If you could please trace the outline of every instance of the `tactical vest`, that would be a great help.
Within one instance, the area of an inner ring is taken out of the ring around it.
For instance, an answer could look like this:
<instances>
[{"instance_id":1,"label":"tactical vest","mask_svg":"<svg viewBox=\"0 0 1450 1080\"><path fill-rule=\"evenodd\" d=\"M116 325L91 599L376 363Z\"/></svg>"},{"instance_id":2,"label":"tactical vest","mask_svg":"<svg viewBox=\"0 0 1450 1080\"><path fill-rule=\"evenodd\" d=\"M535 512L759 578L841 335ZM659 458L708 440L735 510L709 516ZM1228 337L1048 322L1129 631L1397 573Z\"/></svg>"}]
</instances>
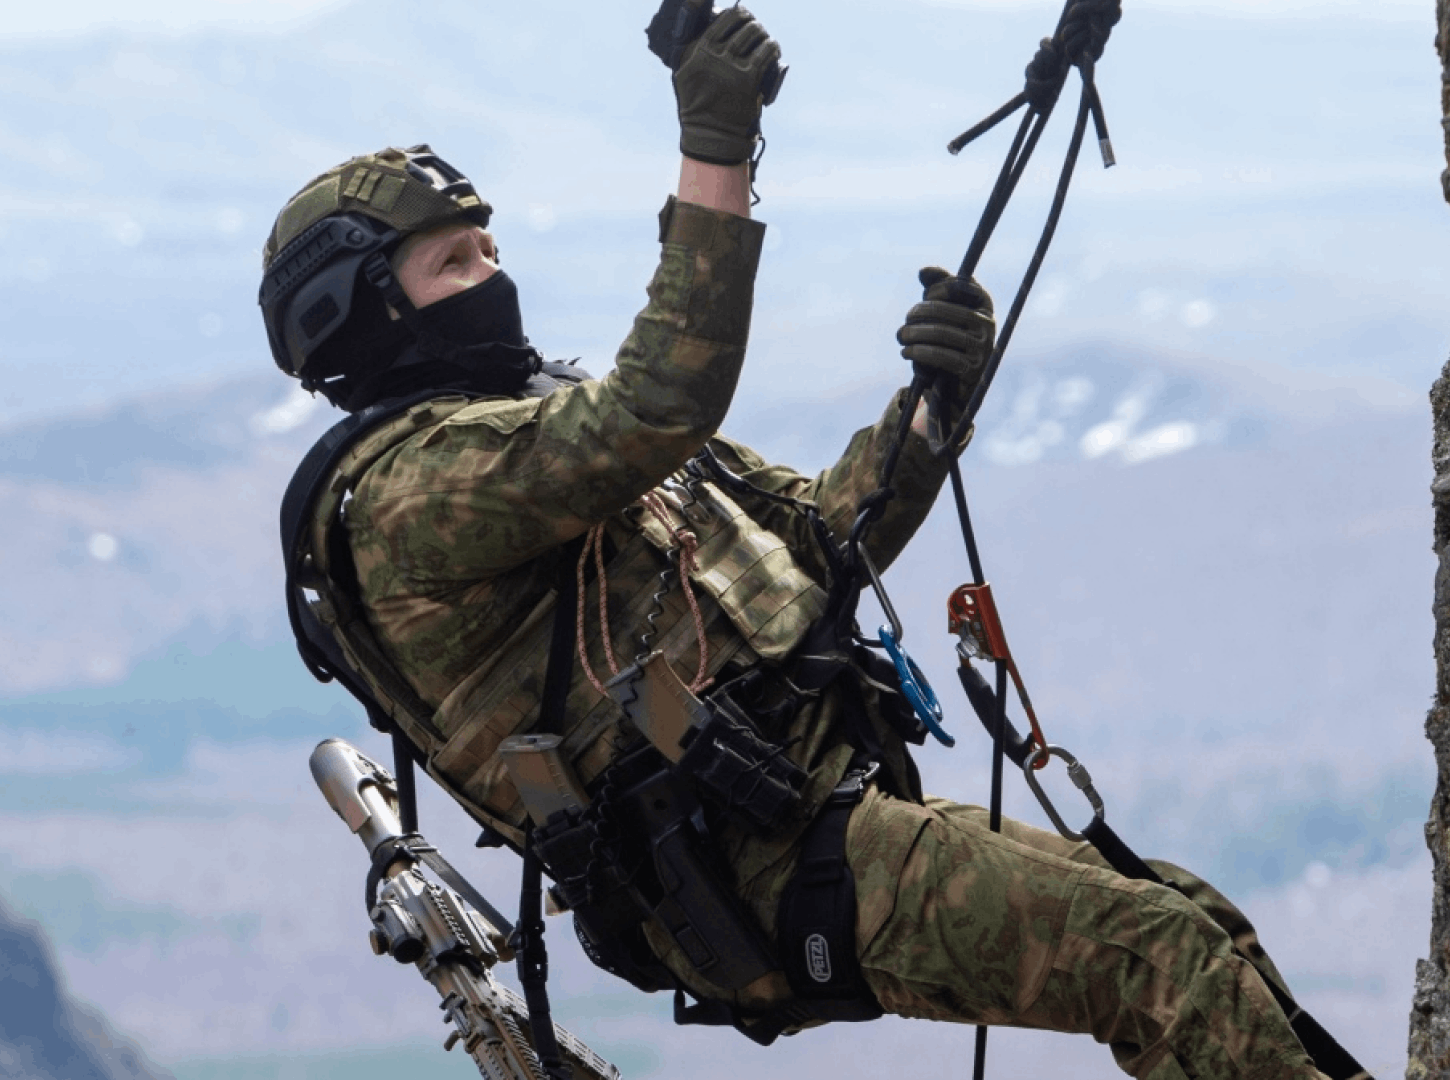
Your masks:
<instances>
[{"instance_id":1,"label":"tactical vest","mask_svg":"<svg viewBox=\"0 0 1450 1080\"><path fill-rule=\"evenodd\" d=\"M337 679L365 704L375 727L402 732L439 785L476 818L525 851L524 893L537 899L539 859L525 829L528 817L502 765L499 743L538 724L555 623L556 589L549 589L501 646L492 648L435 709L424 701L379 643L360 596L346 528L347 502L365 475L389 450L471 405L467 395L424 395L367 408L337 425L309 452L290 484L281 509L289 613L302 658L319 679ZM655 855L658 896L641 895L623 907L589 899L576 906L576 928L596 964L644 989L674 986L677 1023L732 1024L755 1041L768 1045L783 1031L815 1022L874 1019L882 1010L863 982L854 956L855 892L845 853L846 822L877 764L855 759L830 792L801 837L802 867L782 897L774 946L724 883L713 877L693 835L697 813L663 822L636 821ZM826 621L827 594L798 564L783 539L758 524L716 484L682 476L656 489L674 526L687 525L697 538L691 581L698 587L710 650L707 672L784 660ZM611 613L626 626L652 625L651 645L676 664L697 645L696 626L678 587L666 590L660 573L678 543L674 530L643 512L617 535L623 538L605 570L623 575L634 560L645 560L652 573L633 575L647 584ZM619 706L599 695L578 670L563 711L566 758L586 785L607 769L617 778ZM645 915L669 933L701 978L728 991L761 984L782 968L797 999L748 1014L718 999L687 1007L683 983L644 953ZM666 766L641 786L689 795ZM566 848L587 820L550 818ZM666 807L659 794L632 792L622 807ZM585 611L597 610L599 581L584 595ZM593 847L582 871L587 880L594 862ZM646 761L636 749L627 760Z\"/></svg>"},{"instance_id":2,"label":"tactical vest","mask_svg":"<svg viewBox=\"0 0 1450 1080\"><path fill-rule=\"evenodd\" d=\"M394 407L393 414L354 424L354 440L332 467L289 555L289 604L296 624L310 612L386 715L421 750L429 774L472 814L518 843L527 817L496 753L503 738L529 731L538 717L556 593L550 588L502 645L492 649L435 709L419 696L379 643L358 593L345 528L346 502L367 471L393 447L475 403L461 397L443 397ZM739 666L786 659L825 607L826 592L799 566L783 539L758 525L733 499L711 483L667 481L657 492L678 522L687 523L698 539L693 584L714 602L705 605L712 677L732 661ZM622 627L641 626L663 600L654 645L685 670L696 653L696 629L677 586L661 597L658 573L677 541L657 518L640 512L635 533L614 555L605 573L612 574L645 560L653 572L637 576L649 583L621 604L611 597L611 622ZM611 763L618 710L577 672L568 700L564 753L586 784ZM597 612L597 581L585 595L586 612Z\"/></svg>"}]
</instances>

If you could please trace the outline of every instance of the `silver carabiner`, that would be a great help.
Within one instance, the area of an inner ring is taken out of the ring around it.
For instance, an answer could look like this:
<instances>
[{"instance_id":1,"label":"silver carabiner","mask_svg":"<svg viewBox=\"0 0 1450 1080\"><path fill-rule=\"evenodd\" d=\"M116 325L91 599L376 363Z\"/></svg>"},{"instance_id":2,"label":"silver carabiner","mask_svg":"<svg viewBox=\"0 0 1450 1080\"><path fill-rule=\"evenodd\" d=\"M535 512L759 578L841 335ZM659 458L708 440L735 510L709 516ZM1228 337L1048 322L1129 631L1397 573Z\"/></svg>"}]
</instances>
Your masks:
<instances>
[{"instance_id":1,"label":"silver carabiner","mask_svg":"<svg viewBox=\"0 0 1450 1080\"><path fill-rule=\"evenodd\" d=\"M1073 784L1084 793L1093 808L1095 820L1104 820L1105 807L1102 799L1094 787L1088 770L1069 752L1060 746L1050 745L1044 750L1035 746L1023 764L1024 773L1028 784L1044 810L1061 835L1072 842L1084 842L1087 838L1068 827L1041 786L1036 776L1036 762L1045 755L1060 757L1067 765L1068 775Z\"/></svg>"}]
</instances>

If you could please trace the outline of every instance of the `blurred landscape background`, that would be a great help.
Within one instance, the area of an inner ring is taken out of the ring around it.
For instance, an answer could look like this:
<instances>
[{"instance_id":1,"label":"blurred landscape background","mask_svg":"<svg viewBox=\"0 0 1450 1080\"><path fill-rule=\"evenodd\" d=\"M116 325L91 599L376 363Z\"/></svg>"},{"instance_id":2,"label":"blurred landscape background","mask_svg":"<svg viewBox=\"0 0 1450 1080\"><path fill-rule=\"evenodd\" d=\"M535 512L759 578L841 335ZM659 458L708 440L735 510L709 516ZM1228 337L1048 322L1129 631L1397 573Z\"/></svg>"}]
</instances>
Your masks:
<instances>
[{"instance_id":1,"label":"blurred landscape background","mask_svg":"<svg viewBox=\"0 0 1450 1080\"><path fill-rule=\"evenodd\" d=\"M536 344L602 375L639 305L657 254L654 216L675 179L675 126L666 73L642 45L652 8L543 0L530 4L221 2L202 12L156 0L129 12L59 3L0 32L0 141L12 166L0 181L0 568L0 1076L273 1080L474 1075L463 1054L445 1055L431 988L365 947L364 853L316 794L305 761L318 739L337 734L384 759L388 751L344 693L313 683L296 658L282 607L275 509L294 464L336 416L273 369L255 307L261 245L277 209L307 178L354 153L428 140L495 205L495 232ZM1446 357L1446 240L1433 16L1424 4L1130 1L1098 74L1120 165L1106 172L1085 152L1060 234L964 463L985 562L1044 727L1091 768L1115 828L1142 852L1192 866L1241 902L1308 1007L1380 1076L1402 1071L1414 962L1428 947L1430 868L1421 830L1435 774L1421 724L1432 691L1428 388ZM951 159L944 144L1021 87L1021 69L1056 18L1056 4L841 0L829 10L754 2L793 70L766 122L758 215L769 224L748 367L726 431L807 472L826 466L905 375L892 340L926 263L957 264L1005 145L1005 131ZM875 1075L909 1060L925 1071L963 1072L969 1032L911 1021L830 1027L761 1050L733 1033L672 1027L668 1007L589 967L560 923L551 939L557 1014L628 1076ZM987 746L956 691L944 599L968 574L946 501L887 579L917 658L937 684L960 744L919 754L928 789L977 803L987 798ZM1058 118L980 273L1004 310L1040 227L1070 116ZM1085 1037L1001 1031L990 1042L994 1076L1115 1077L1110 1055ZM425 789L423 830L506 910L518 890L515 859L475 853L465 817ZM1009 776L1008 813L1046 825L1024 788ZM1066 783L1054 789L1071 822L1087 812Z\"/></svg>"}]
</instances>

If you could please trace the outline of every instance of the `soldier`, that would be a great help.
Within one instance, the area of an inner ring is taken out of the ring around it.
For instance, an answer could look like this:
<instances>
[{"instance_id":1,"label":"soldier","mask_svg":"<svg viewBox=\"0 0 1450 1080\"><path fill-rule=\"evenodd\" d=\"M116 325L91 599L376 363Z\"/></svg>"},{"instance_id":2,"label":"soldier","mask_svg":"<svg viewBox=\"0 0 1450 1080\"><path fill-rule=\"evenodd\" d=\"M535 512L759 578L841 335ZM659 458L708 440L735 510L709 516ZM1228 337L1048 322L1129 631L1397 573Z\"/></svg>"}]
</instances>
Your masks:
<instances>
[{"instance_id":1,"label":"soldier","mask_svg":"<svg viewBox=\"0 0 1450 1080\"><path fill-rule=\"evenodd\" d=\"M764 227L749 216L763 82L778 67L779 48L744 8L726 8L686 53L675 75L683 157L678 191L660 214L661 261L613 371L597 381L541 359L523 332L516 292L487 229L491 212L466 179L423 146L357 157L314 180L281 211L266 247L262 306L278 366L369 425L307 506L309 586L345 660L333 669L408 735L432 776L504 842L537 850L578 915L581 938L593 959L644 989L675 988L680 1019L733 1023L758 1040L824 1020L900 1016L1090 1032L1135 1077L1319 1078L1262 979L1279 979L1245 918L1209 886L1176 868L1155 864L1181 891L1119 877L1093 850L1010 820L994 835L981 809L923 795L905 745L915 728L885 669L866 652L819 636L838 544L870 491L899 424L902 394L819 477L804 477L719 434L742 365ZM737 782L665 761L604 683L655 649L739 738L746 779L779 795L767 814ZM926 301L912 308L899 335L906 359L939 373L949 409L965 402L992 348L992 305L978 285L928 269ZM947 472L917 414L906 433L895 488L870 536L875 564L886 567L921 525ZM557 757L582 797L573 808L533 821L500 747L513 736L547 730L550 693L562 708ZM700 880L668 883L664 866L695 866ZM663 819L629 793L662 790Z\"/></svg>"}]
</instances>

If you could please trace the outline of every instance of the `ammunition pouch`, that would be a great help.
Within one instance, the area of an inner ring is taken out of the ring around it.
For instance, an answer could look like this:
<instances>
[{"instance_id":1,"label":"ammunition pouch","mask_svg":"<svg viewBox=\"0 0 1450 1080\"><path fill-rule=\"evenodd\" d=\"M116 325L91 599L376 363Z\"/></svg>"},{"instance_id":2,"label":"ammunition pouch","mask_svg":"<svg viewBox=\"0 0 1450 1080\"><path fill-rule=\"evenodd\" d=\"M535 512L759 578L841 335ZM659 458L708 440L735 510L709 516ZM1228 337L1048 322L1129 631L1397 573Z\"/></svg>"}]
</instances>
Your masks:
<instances>
[{"instance_id":1,"label":"ammunition pouch","mask_svg":"<svg viewBox=\"0 0 1450 1080\"><path fill-rule=\"evenodd\" d=\"M732 820L753 833L769 834L799 814L807 773L785 756L786 746L765 740L753 720L751 711L737 703L731 693L751 686L751 674L729 680L705 701L698 698L677 676L661 651L640 658L610 681L606 688L632 724L646 737L659 755Z\"/></svg>"},{"instance_id":2,"label":"ammunition pouch","mask_svg":"<svg viewBox=\"0 0 1450 1080\"><path fill-rule=\"evenodd\" d=\"M576 928L592 960L642 989L663 989L675 982L649 954L638 931L647 917L666 930L692 967L713 984L731 992L742 989L780 966L751 916L735 896L709 848L705 809L689 782L668 766L654 749L643 746L607 769L603 784L588 808L557 811L533 833L535 847L557 885L556 896L576 913Z\"/></svg>"},{"instance_id":3,"label":"ammunition pouch","mask_svg":"<svg viewBox=\"0 0 1450 1080\"><path fill-rule=\"evenodd\" d=\"M727 695L717 694L709 701L709 717L688 731L682 743L684 751L675 767L719 803L723 811L742 826L759 834L768 834L799 815L802 804L801 790L808 774L784 755L786 747L764 740L746 714Z\"/></svg>"}]
</instances>

